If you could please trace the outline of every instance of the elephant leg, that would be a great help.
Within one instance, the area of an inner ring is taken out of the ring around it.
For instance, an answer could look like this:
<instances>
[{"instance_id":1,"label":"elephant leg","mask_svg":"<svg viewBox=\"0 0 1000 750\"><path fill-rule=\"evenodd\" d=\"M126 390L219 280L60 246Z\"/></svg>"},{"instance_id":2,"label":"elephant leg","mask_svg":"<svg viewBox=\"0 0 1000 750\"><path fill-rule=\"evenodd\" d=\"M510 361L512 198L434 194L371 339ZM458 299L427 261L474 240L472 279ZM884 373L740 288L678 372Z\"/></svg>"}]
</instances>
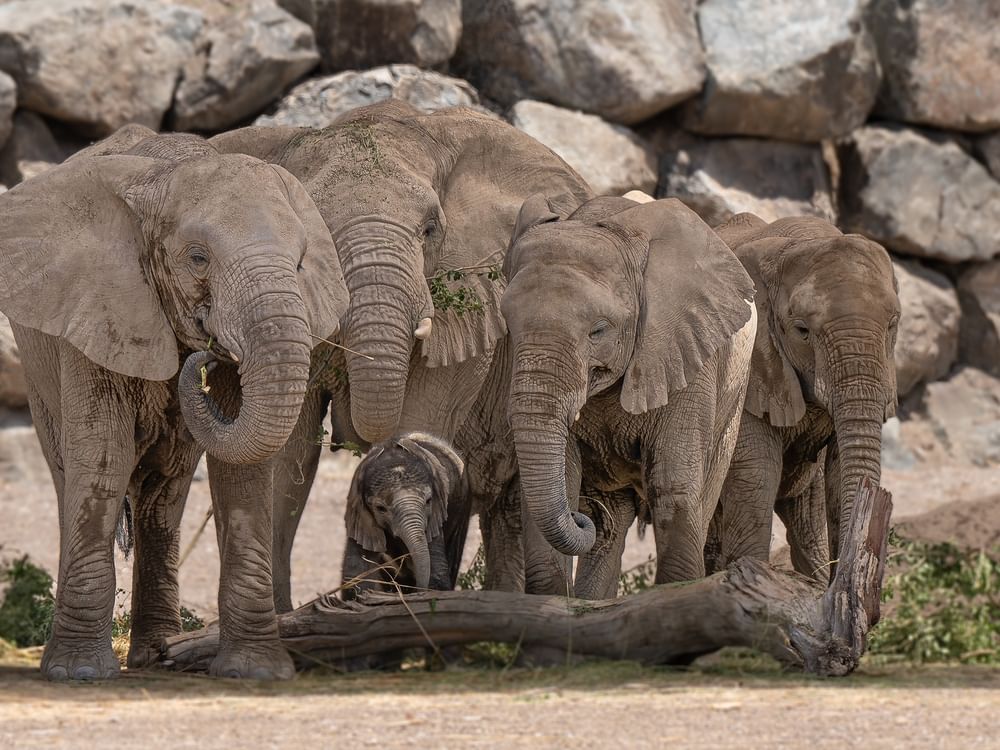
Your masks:
<instances>
[{"instance_id":1,"label":"elephant leg","mask_svg":"<svg viewBox=\"0 0 1000 750\"><path fill-rule=\"evenodd\" d=\"M99 368L74 351L64 353L61 372L73 374L63 385L61 404L62 426L61 452L64 469L64 490L60 496L60 561L52 634L42 655L41 670L52 680L85 680L110 678L119 675L119 663L110 643L115 591L115 575L113 555L114 531L135 459L135 435L136 413L132 403L136 382Z\"/></svg>"},{"instance_id":2,"label":"elephant leg","mask_svg":"<svg viewBox=\"0 0 1000 750\"><path fill-rule=\"evenodd\" d=\"M744 411L738 438L723 485L715 515L720 537L720 569L745 556L762 561L769 560L774 508L782 474L782 445L777 432L761 420Z\"/></svg>"},{"instance_id":3,"label":"elephant leg","mask_svg":"<svg viewBox=\"0 0 1000 750\"><path fill-rule=\"evenodd\" d=\"M128 668L146 667L155 662L159 654L159 645L164 638L181 632L178 573L181 521L190 486L201 452L199 447L190 442L182 448L182 455L174 457L175 474L166 475L160 470L146 476L131 499L135 532L130 645L128 657Z\"/></svg>"},{"instance_id":4,"label":"elephant leg","mask_svg":"<svg viewBox=\"0 0 1000 750\"><path fill-rule=\"evenodd\" d=\"M220 638L219 650L210 667L213 676L244 677L259 679L287 679L294 675L293 661L280 643L273 594L271 563L272 528L272 466L268 463L240 465L227 464L209 455L208 464L221 563L219 592Z\"/></svg>"},{"instance_id":5,"label":"elephant leg","mask_svg":"<svg viewBox=\"0 0 1000 750\"><path fill-rule=\"evenodd\" d=\"M525 592L524 540L522 530L521 499L518 479L516 475L494 502L480 512L480 525L483 541L486 572L484 588L488 590L515 592Z\"/></svg>"},{"instance_id":6,"label":"elephant leg","mask_svg":"<svg viewBox=\"0 0 1000 750\"><path fill-rule=\"evenodd\" d=\"M320 389L311 389L306 395L297 424L283 449L271 461L273 468L273 546L272 569L275 607L278 613L290 611L293 607L291 593L291 557L294 541L315 477L322 449L320 442L322 423L329 399Z\"/></svg>"},{"instance_id":7,"label":"elephant leg","mask_svg":"<svg viewBox=\"0 0 1000 750\"><path fill-rule=\"evenodd\" d=\"M726 563L723 552L722 534L723 520L723 513L722 508L724 489L708 527L704 549L704 558L706 575L711 575L726 568Z\"/></svg>"},{"instance_id":8,"label":"elephant leg","mask_svg":"<svg viewBox=\"0 0 1000 750\"><path fill-rule=\"evenodd\" d=\"M454 578L451 573L451 566L444 535L439 535L430 541L428 545L431 567L431 575L429 581L429 588L433 590L441 590L445 591L454 589Z\"/></svg>"},{"instance_id":9,"label":"elephant leg","mask_svg":"<svg viewBox=\"0 0 1000 750\"><path fill-rule=\"evenodd\" d=\"M597 539L593 548L579 559L574 585L576 597L583 599L604 599L613 598L617 595L621 570L621 562L625 547L627 534L636 517L636 503L633 489L624 489L605 493L591 487L583 486L581 493L581 506L586 508L585 512L595 523L597 530Z\"/></svg>"},{"instance_id":10,"label":"elephant leg","mask_svg":"<svg viewBox=\"0 0 1000 750\"><path fill-rule=\"evenodd\" d=\"M829 575L829 563L828 544L826 532L826 511L825 504L826 492L824 474L821 466L817 464L808 487L800 497L781 498L776 504L774 509L786 527L786 538L790 548L792 563L795 571L827 584Z\"/></svg>"}]
</instances>

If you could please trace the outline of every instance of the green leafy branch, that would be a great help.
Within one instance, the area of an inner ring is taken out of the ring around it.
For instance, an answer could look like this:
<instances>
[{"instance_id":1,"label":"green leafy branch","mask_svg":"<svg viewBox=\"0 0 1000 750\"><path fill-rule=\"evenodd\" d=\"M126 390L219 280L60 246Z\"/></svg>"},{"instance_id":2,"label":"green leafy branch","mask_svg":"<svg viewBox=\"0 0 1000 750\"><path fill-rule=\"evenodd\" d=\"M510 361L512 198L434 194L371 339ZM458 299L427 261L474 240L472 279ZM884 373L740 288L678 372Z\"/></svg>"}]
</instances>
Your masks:
<instances>
[{"instance_id":1,"label":"green leafy branch","mask_svg":"<svg viewBox=\"0 0 1000 750\"><path fill-rule=\"evenodd\" d=\"M317 438L316 443L321 446L325 447L329 447L335 450L343 449L348 451L358 458L362 458L365 452L364 447L352 441L336 442L330 440L328 431L324 429Z\"/></svg>"},{"instance_id":2,"label":"green leafy branch","mask_svg":"<svg viewBox=\"0 0 1000 750\"><path fill-rule=\"evenodd\" d=\"M427 279L434 308L441 311L453 310L460 318L467 312L484 313L484 304L474 288L465 284L455 285L470 276L485 278L491 282L496 282L502 277L498 264L488 265L480 264L453 269L442 270Z\"/></svg>"}]
</instances>

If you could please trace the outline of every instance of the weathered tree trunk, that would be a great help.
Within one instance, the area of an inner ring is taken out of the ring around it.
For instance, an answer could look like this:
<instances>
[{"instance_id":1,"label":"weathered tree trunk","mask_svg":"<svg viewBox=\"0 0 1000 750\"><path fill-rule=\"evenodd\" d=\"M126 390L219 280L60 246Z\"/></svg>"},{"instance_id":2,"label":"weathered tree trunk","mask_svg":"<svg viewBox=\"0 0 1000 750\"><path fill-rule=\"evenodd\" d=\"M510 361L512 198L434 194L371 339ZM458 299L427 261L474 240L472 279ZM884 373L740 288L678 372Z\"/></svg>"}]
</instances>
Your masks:
<instances>
[{"instance_id":1,"label":"weathered tree trunk","mask_svg":"<svg viewBox=\"0 0 1000 750\"><path fill-rule=\"evenodd\" d=\"M770 654L786 665L821 675L843 675L853 671L865 649L867 633L878 619L891 507L891 494L865 480L859 490L835 579L827 589L799 574L776 570L768 565L744 557L725 571L695 582L659 586L624 598L594 602L555 596L534 596L501 592L431 592L401 597L384 594L365 594L360 600L345 603L327 595L279 618L281 638L300 666L339 662L369 655L432 645L437 648L480 641L515 642L523 654L543 660L581 656L636 660L648 664L679 663L726 646L753 647ZM218 645L218 631L212 628L171 638L163 646L162 663L175 669L198 670L206 668Z\"/></svg>"}]
</instances>

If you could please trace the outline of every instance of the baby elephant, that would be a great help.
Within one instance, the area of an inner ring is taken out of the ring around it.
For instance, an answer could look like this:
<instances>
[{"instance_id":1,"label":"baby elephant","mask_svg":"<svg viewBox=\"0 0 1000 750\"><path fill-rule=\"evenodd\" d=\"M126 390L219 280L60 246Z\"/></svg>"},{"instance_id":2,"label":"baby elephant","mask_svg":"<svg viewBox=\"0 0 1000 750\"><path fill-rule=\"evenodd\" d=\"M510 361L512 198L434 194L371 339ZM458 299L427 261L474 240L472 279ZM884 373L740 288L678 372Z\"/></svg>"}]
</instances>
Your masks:
<instances>
[{"instance_id":1,"label":"baby elephant","mask_svg":"<svg viewBox=\"0 0 1000 750\"><path fill-rule=\"evenodd\" d=\"M345 518L348 537L343 567L343 582L364 578L358 586L345 589L345 597L352 597L359 589L381 588L393 578L401 586L445 590L454 588L462 555L469 517L468 494L466 490L463 461L446 442L425 433L413 432L400 435L373 447L356 471L348 496ZM405 556L404 562L395 576L388 570L372 571L385 558L396 559Z\"/></svg>"}]
</instances>

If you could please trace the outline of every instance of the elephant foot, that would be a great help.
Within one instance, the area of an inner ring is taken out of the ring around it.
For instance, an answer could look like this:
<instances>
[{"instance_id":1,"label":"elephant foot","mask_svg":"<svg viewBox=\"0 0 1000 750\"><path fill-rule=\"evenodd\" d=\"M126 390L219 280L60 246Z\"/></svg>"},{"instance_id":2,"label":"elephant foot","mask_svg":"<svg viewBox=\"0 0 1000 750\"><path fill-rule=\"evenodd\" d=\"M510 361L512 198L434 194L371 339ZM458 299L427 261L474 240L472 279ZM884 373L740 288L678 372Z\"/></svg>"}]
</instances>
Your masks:
<instances>
[{"instance_id":1,"label":"elephant foot","mask_svg":"<svg viewBox=\"0 0 1000 750\"><path fill-rule=\"evenodd\" d=\"M293 661L285 649L278 643L271 647L239 645L222 646L210 666L209 673L214 677L262 680L284 680L291 679L295 672Z\"/></svg>"},{"instance_id":2,"label":"elephant foot","mask_svg":"<svg viewBox=\"0 0 1000 750\"><path fill-rule=\"evenodd\" d=\"M120 676L120 666L119 661L109 642L104 643L69 641L52 638L45 647L41 662L41 672L50 681L88 681L112 679Z\"/></svg>"},{"instance_id":3,"label":"elephant foot","mask_svg":"<svg viewBox=\"0 0 1000 750\"><path fill-rule=\"evenodd\" d=\"M160 647L165 637L153 637L151 638L133 639L130 644L127 660L127 666L130 670L150 668L156 665L160 659L161 651Z\"/></svg>"}]
</instances>

